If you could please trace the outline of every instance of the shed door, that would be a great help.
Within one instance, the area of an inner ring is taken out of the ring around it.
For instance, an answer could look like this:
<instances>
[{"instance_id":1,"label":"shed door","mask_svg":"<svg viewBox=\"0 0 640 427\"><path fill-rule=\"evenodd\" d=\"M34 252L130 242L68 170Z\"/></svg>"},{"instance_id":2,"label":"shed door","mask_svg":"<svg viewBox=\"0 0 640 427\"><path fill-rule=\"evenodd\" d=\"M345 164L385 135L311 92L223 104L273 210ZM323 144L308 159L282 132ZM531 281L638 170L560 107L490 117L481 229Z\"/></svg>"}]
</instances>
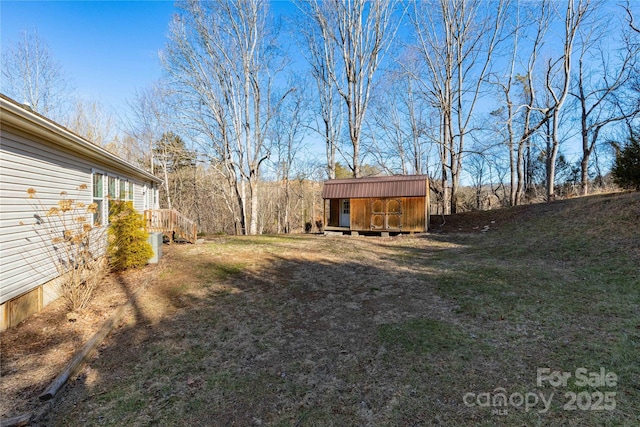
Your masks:
<instances>
[{"instance_id":1,"label":"shed door","mask_svg":"<svg viewBox=\"0 0 640 427\"><path fill-rule=\"evenodd\" d=\"M341 199L340 202L340 213L339 226L344 227L349 227L350 225L350 200L348 199Z\"/></svg>"},{"instance_id":2,"label":"shed door","mask_svg":"<svg viewBox=\"0 0 640 427\"><path fill-rule=\"evenodd\" d=\"M371 219L370 224L371 230L402 230L402 201L399 199L373 199L371 202Z\"/></svg>"},{"instance_id":3,"label":"shed door","mask_svg":"<svg viewBox=\"0 0 640 427\"><path fill-rule=\"evenodd\" d=\"M387 229L393 230L397 229L398 230L402 228L402 204L400 200L396 199L391 199L387 201L387 210L386 225Z\"/></svg>"}]
</instances>

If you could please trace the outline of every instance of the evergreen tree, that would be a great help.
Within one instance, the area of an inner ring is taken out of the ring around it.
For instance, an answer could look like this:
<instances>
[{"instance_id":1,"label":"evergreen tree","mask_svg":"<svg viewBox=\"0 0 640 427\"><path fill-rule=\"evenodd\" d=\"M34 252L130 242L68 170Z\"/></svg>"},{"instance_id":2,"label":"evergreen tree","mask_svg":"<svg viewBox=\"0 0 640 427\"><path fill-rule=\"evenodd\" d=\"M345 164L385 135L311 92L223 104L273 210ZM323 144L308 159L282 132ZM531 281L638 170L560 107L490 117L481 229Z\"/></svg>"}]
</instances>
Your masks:
<instances>
[{"instance_id":1,"label":"evergreen tree","mask_svg":"<svg viewBox=\"0 0 640 427\"><path fill-rule=\"evenodd\" d=\"M145 229L145 222L141 215L137 213L133 207L132 201L114 201L110 211L109 243L108 248L109 261L114 270L119 271L144 266L153 255L153 250L148 241L148 235Z\"/></svg>"},{"instance_id":2,"label":"evergreen tree","mask_svg":"<svg viewBox=\"0 0 640 427\"><path fill-rule=\"evenodd\" d=\"M613 179L616 184L624 188L631 188L640 191L640 139L638 134L632 134L627 143L617 154L615 164L612 170Z\"/></svg>"},{"instance_id":3,"label":"evergreen tree","mask_svg":"<svg viewBox=\"0 0 640 427\"><path fill-rule=\"evenodd\" d=\"M154 147L153 152L155 158L160 167L166 168L168 173L175 172L186 167L190 167L194 165L196 156L195 152L188 150L184 141L180 136L172 132L167 132L162 135L161 139L157 141Z\"/></svg>"}]
</instances>

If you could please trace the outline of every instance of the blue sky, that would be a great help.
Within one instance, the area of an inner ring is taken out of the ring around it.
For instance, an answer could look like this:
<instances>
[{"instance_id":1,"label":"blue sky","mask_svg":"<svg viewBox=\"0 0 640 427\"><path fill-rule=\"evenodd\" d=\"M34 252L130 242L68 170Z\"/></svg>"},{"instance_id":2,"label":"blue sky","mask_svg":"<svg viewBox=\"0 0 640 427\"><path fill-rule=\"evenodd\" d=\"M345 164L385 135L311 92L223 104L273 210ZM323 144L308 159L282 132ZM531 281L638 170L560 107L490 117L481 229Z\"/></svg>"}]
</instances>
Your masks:
<instances>
[{"instance_id":1,"label":"blue sky","mask_svg":"<svg viewBox=\"0 0 640 427\"><path fill-rule=\"evenodd\" d=\"M76 87L76 95L83 99L99 101L110 111L121 117L129 115L127 101L133 101L136 90L144 89L161 77L162 72L157 53L165 46L170 19L175 12L173 0L101 1L86 0L80 1L64 1L0 0L0 44L3 48L17 41L21 32L37 30L40 37L46 41L52 54L61 64L65 72ZM295 8L290 2L277 0L272 2L272 10L277 14L286 15ZM571 156L576 155L566 144L562 151ZM608 6L617 8L618 0L609 0ZM640 0L631 0L632 7L638 7Z\"/></svg>"},{"instance_id":2,"label":"blue sky","mask_svg":"<svg viewBox=\"0 0 640 427\"><path fill-rule=\"evenodd\" d=\"M136 89L143 89L162 75L157 52L164 47L169 22L174 11L173 1L1 1L0 5L1 43L3 47L16 42L21 32L37 30L40 37L47 42L50 51L73 82L78 96L84 99L94 99L113 109L124 108L127 100L132 99Z\"/></svg>"},{"instance_id":3,"label":"blue sky","mask_svg":"<svg viewBox=\"0 0 640 427\"><path fill-rule=\"evenodd\" d=\"M15 43L23 31L37 31L40 38L46 42L53 57L59 62L76 89L75 95L82 99L99 101L104 107L120 116L128 115L128 102L134 101L136 90L144 89L160 78L162 74L158 53L166 44L170 20L176 11L173 0L140 0L134 1L112 0L102 1L86 0L64 1L0 0L0 44L2 49ZM294 7L289 1L274 1L272 7L277 14L287 13Z\"/></svg>"}]
</instances>

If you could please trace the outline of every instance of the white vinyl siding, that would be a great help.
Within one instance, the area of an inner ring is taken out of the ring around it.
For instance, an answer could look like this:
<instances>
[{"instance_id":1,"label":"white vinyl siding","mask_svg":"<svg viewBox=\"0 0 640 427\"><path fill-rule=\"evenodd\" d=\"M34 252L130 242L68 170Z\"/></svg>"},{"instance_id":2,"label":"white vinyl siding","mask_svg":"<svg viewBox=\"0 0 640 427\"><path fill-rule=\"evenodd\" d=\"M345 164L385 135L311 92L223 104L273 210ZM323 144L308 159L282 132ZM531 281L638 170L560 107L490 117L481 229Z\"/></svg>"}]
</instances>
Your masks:
<instances>
[{"instance_id":1,"label":"white vinyl siding","mask_svg":"<svg viewBox=\"0 0 640 427\"><path fill-rule=\"evenodd\" d=\"M134 209L141 214L142 214L145 208L143 197L144 186L149 186L152 184L133 178L128 179L130 190L132 186L132 193L128 192L127 195L127 199L133 202Z\"/></svg>"},{"instance_id":2,"label":"white vinyl siding","mask_svg":"<svg viewBox=\"0 0 640 427\"><path fill-rule=\"evenodd\" d=\"M0 244L2 251L0 262L0 303L20 295L56 277L57 271L45 247L49 236L36 234L33 224L37 221L37 215L44 216L44 210L57 204L63 191L67 193L69 198L75 198L91 204L91 195L88 191L78 192L77 187L83 183L89 185L91 178L90 169L84 168L81 162L66 153L44 144L40 144L2 130L2 144L0 148ZM30 200L26 191L30 188L36 189L36 198Z\"/></svg>"},{"instance_id":3,"label":"white vinyl siding","mask_svg":"<svg viewBox=\"0 0 640 427\"><path fill-rule=\"evenodd\" d=\"M44 215L47 209L57 205L63 191L67 193L67 198L84 202L87 206L94 201L93 192L93 172L98 168L105 174L104 181L110 175L118 177L125 183L125 195L133 186L134 206L141 214L143 209L142 196L142 186L152 184L133 176L129 177L121 170L111 170L109 166L100 164L82 157L70 150L39 139L28 137L19 132L7 129L3 126L0 130L1 141L0 146L0 304L25 293L56 277L57 273L54 265L43 244L49 240L44 236L38 236L32 227L38 215ZM29 199L27 192L29 188L36 189L36 199ZM78 186L85 184L88 189L79 191Z\"/></svg>"},{"instance_id":4,"label":"white vinyl siding","mask_svg":"<svg viewBox=\"0 0 640 427\"><path fill-rule=\"evenodd\" d=\"M135 196L136 203L140 206L142 210L151 209L159 209L158 189L156 185L151 184L147 184L140 187Z\"/></svg>"}]
</instances>

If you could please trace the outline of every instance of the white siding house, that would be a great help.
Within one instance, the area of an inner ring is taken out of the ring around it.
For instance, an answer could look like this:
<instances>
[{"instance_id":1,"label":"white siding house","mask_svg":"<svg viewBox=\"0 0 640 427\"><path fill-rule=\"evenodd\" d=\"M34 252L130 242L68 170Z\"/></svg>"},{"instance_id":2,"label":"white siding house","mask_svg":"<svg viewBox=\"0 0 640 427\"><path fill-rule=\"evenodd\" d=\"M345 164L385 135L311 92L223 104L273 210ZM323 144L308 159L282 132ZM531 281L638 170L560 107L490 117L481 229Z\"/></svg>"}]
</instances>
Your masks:
<instances>
[{"instance_id":1,"label":"white siding house","mask_svg":"<svg viewBox=\"0 0 640 427\"><path fill-rule=\"evenodd\" d=\"M107 226L108 200L113 199L132 200L137 211L141 213L146 209L158 209L158 187L161 181L151 174L121 159L51 120L36 113L0 93L0 330L12 326L31 313L39 310L57 295L48 283L57 276L56 269L43 248L42 239L38 237L33 226L39 212L34 200L28 198L27 189L36 189L37 201L46 207L54 206L61 197L61 192L66 192L69 198L89 204L96 202L100 209L92 220ZM84 183L86 190L77 190Z\"/></svg>"}]
</instances>

